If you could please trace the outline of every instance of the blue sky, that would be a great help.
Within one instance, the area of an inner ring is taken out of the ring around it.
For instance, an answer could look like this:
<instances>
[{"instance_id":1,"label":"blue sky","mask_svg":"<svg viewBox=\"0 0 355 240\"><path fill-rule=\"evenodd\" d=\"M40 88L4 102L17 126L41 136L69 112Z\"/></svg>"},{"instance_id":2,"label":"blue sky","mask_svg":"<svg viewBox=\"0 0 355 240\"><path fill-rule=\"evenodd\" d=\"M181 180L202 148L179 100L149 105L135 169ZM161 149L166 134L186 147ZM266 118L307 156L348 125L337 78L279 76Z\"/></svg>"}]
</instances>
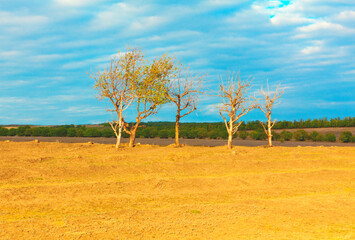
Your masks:
<instances>
[{"instance_id":1,"label":"blue sky","mask_svg":"<svg viewBox=\"0 0 355 240\"><path fill-rule=\"evenodd\" d=\"M126 46L142 48L149 59L166 53L179 59L197 73L206 74L205 83L206 88L215 89L218 85L218 75L224 76L227 69L241 72L242 79L252 75L254 79L252 92L256 92L268 79L271 86L280 85L286 89L280 104L275 107L273 116L280 120L355 116L355 0L332 0L256 1L234 0L178 1L158 1L62 0L0 0L0 124L72 124L104 122L111 119L111 115L104 110L109 104L96 99L92 81L87 74L103 68L118 50L124 51ZM200 99L199 111L183 120L187 121L222 121L216 107L220 99L205 96ZM162 107L159 114L147 120L153 121L174 121L173 106L167 105ZM264 119L262 113L256 110L245 116L244 120ZM127 111L127 120L133 120L134 112Z\"/></svg>"}]
</instances>

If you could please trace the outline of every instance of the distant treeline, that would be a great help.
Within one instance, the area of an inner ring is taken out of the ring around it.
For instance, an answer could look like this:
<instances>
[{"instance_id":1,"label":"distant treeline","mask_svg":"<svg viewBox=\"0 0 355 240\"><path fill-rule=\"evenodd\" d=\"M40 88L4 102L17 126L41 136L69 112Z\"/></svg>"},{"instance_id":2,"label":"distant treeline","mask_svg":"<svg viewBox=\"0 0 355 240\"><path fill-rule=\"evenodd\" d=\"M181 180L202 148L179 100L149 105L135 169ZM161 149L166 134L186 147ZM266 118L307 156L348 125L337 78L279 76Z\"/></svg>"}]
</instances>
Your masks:
<instances>
[{"instance_id":1,"label":"distant treeline","mask_svg":"<svg viewBox=\"0 0 355 240\"><path fill-rule=\"evenodd\" d=\"M17 128L12 128L8 129L0 126L0 136L35 136L64 137L114 137L114 134L108 123L91 126L77 125L79 126L69 125L50 127L39 127L21 126ZM227 139L228 135L224 123L181 123L180 128L180 134L181 138L192 139L197 138L202 139L206 138L213 139ZM342 119L338 118L329 120L325 119L290 121L281 121L275 124L274 129L306 128L335 127L355 127L355 118L349 117ZM171 122L148 122L141 125L137 132L137 138L173 138L175 134L175 123ZM299 141L304 141L308 140L317 141L327 141L334 142L337 140L335 135L330 133L324 135L315 131L309 134L303 130L299 130L293 133L285 130L280 133L273 132L273 140L288 141L292 139ZM241 124L238 133L234 136L242 139L246 139L265 140L266 136L259 121L251 121ZM349 132L345 132L340 136L339 140L343 142L355 142L355 137ZM130 137L125 132L122 137Z\"/></svg>"}]
</instances>

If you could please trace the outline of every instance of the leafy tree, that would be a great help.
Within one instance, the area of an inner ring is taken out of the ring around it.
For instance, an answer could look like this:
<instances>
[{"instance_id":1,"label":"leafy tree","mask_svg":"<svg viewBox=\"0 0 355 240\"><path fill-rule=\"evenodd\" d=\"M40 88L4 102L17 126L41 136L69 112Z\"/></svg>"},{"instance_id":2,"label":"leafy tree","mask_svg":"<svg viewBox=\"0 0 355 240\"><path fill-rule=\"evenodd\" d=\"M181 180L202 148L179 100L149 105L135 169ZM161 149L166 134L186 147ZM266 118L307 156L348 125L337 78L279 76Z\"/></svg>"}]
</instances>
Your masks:
<instances>
[{"instance_id":1,"label":"leafy tree","mask_svg":"<svg viewBox=\"0 0 355 240\"><path fill-rule=\"evenodd\" d=\"M130 87L136 108L137 114L134 122L130 124L126 123L124 125L124 131L130 135L129 147L133 147L134 145L137 130L142 120L157 113L160 106L168 102L168 92L167 85L177 69L174 62L174 59L164 55L155 59L150 63L143 59L143 54L135 67L135 69L139 69L135 77L131 79Z\"/></svg>"}]
</instances>

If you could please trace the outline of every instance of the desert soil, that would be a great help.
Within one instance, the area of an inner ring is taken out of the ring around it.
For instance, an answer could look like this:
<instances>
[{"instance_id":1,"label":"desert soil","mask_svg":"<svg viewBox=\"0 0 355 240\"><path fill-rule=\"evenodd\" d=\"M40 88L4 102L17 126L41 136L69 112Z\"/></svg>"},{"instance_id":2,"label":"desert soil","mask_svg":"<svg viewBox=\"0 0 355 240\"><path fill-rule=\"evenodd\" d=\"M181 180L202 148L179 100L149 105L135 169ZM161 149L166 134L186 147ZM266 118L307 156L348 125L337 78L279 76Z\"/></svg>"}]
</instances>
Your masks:
<instances>
[{"instance_id":1,"label":"desert soil","mask_svg":"<svg viewBox=\"0 0 355 240\"><path fill-rule=\"evenodd\" d=\"M72 143L0 142L0 239L268 239L355 239L355 147L235 147L232 151L222 147L198 147L188 146L181 148L141 145L133 149L123 148L116 151L113 145Z\"/></svg>"}]
</instances>

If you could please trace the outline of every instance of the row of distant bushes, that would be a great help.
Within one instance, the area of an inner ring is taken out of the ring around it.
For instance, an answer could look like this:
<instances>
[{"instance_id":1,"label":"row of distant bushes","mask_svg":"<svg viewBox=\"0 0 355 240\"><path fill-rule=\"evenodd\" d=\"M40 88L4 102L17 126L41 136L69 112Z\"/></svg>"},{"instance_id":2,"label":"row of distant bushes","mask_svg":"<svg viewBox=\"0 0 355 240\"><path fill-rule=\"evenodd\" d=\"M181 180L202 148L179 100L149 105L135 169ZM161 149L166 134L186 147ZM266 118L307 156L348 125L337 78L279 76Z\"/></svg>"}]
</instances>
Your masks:
<instances>
[{"instance_id":1,"label":"row of distant bushes","mask_svg":"<svg viewBox=\"0 0 355 240\"><path fill-rule=\"evenodd\" d=\"M309 133L303 130L298 130L294 132L292 132L284 130L280 133L275 132L273 131L272 135L273 135L272 139L274 140L281 141L289 141L293 139L296 141L306 141L308 140L316 142L336 142L337 140L336 135L332 133L325 133L327 134L318 133L317 131L313 131ZM239 136L240 138L244 139L248 136L255 140L263 140L267 139L265 132L258 131L254 131L249 133L244 131L240 131ZM344 143L353 142L355 142L355 136L352 136L352 132L346 131L339 136L339 140Z\"/></svg>"},{"instance_id":2,"label":"row of distant bushes","mask_svg":"<svg viewBox=\"0 0 355 240\"><path fill-rule=\"evenodd\" d=\"M67 126L47 127L38 127L22 126L15 128L8 129L0 126L0 136L35 136L62 137L114 137L113 131L105 125L101 125L101 127L87 127L83 126L65 125ZM292 132L285 130L280 133L273 131L273 140L282 141L288 141L292 140L301 141L306 141L308 140L318 142L326 141L327 142L336 142L337 140L336 135L331 133L323 134L314 131L309 133L304 130L299 130ZM203 139L207 138L212 139L227 139L228 135L224 126L217 128L193 128L182 125L180 132L180 137L187 139L195 139L193 138ZM149 126L143 125L143 127L138 129L136 137L141 138L172 138L175 136L175 132L174 128L168 128L153 126ZM233 137L238 137L242 139L264 140L268 138L263 130L255 130L250 132L244 131L240 131ZM344 143L349 142L355 142L355 136L353 136L351 132L345 131L340 135L339 140ZM123 133L123 137L127 138L129 134Z\"/></svg>"}]
</instances>

